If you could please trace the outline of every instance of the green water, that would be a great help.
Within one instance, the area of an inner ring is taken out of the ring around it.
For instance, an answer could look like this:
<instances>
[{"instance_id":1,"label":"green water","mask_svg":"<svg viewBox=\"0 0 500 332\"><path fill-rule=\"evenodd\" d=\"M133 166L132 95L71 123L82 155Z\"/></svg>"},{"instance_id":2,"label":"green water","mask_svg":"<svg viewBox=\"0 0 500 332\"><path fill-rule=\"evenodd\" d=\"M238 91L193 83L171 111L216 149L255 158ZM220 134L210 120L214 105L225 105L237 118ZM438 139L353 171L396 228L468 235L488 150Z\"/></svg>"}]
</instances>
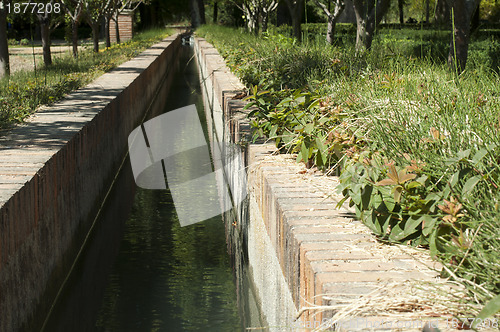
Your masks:
<instances>
[{"instance_id":1,"label":"green water","mask_svg":"<svg viewBox=\"0 0 500 332\"><path fill-rule=\"evenodd\" d=\"M130 217L126 224L124 236L120 246L120 251L109 278L101 310L95 326L104 331L240 331L240 321L236 300L236 292L226 249L223 223L218 217L198 224L181 228L177 220L171 196L168 191L159 191L137 190Z\"/></svg>"}]
</instances>

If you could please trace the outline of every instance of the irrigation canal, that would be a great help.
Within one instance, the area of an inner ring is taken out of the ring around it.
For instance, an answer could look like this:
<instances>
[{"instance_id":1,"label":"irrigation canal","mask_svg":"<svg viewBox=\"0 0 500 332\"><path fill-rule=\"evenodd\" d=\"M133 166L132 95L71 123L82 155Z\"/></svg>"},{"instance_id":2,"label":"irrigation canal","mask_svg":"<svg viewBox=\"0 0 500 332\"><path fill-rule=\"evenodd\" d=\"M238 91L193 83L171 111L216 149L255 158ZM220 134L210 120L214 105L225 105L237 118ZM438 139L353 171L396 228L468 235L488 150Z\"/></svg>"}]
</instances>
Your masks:
<instances>
[{"instance_id":1,"label":"irrigation canal","mask_svg":"<svg viewBox=\"0 0 500 332\"><path fill-rule=\"evenodd\" d=\"M43 331L243 331L249 314L241 295L249 291L238 289L237 285L249 285L248 281L237 283L227 253L223 223L220 216L186 227L181 227L177 218L171 195L168 190L146 190L136 187L129 162L126 162L119 173L87 243L70 276L45 322ZM176 67L176 74L168 92L165 112L195 103L201 119L205 118L197 65L193 57L193 46L183 45ZM186 162L196 163L195 159Z\"/></svg>"}]
</instances>

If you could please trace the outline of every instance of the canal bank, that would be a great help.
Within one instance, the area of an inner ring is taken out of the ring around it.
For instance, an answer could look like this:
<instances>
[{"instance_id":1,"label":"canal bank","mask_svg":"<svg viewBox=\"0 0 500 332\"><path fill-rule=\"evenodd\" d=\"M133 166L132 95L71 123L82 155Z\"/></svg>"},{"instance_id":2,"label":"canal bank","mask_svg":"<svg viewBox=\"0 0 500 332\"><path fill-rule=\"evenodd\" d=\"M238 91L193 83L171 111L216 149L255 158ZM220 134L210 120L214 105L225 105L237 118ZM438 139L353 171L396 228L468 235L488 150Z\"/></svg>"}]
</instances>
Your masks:
<instances>
[{"instance_id":1,"label":"canal bank","mask_svg":"<svg viewBox=\"0 0 500 332\"><path fill-rule=\"evenodd\" d=\"M243 165L234 165L228 176L235 187L247 182L248 194L245 202L224 215L228 245L234 261L236 273L247 270L257 304L267 324L264 328L272 331L323 330L371 330L386 329L389 323L398 326L406 322L415 323L407 330L420 331L426 321L437 319L426 311L433 304L433 297L418 288L419 283L436 281L439 265L431 260L428 253L402 246L381 244L368 228L354 218L354 212L347 204L337 207L342 196L337 193L338 178L317 172L295 162L294 156L280 155L273 144L251 144L251 130L242 98L245 94L244 86L230 71L216 49L203 38L195 38L195 51L201 72L203 88L207 96L205 108L211 133L210 140L212 145L234 144L241 146ZM237 169L246 168L245 179L238 179ZM398 311L409 306L415 309Z\"/></svg>"},{"instance_id":2,"label":"canal bank","mask_svg":"<svg viewBox=\"0 0 500 332\"><path fill-rule=\"evenodd\" d=\"M181 35L176 34L153 46L138 56L99 78L87 86L71 94L64 100L41 110L24 124L12 130L0 140L0 331L38 330L41 325L84 242L117 171L125 159L128 135L143 119L146 112L155 113L152 103L162 82L169 82L181 41Z\"/></svg>"}]
</instances>

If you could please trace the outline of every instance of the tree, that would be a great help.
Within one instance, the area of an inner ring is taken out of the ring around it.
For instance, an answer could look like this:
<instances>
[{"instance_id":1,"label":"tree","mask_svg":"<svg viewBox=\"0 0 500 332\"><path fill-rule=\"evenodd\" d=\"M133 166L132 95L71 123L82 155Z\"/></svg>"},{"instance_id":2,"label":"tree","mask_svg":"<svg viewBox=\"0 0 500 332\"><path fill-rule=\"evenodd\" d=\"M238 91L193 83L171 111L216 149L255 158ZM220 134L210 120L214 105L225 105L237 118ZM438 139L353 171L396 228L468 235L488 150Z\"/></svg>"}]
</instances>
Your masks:
<instances>
[{"instance_id":1,"label":"tree","mask_svg":"<svg viewBox=\"0 0 500 332\"><path fill-rule=\"evenodd\" d=\"M269 17L270 13L275 10L277 9L279 1L275 0L261 0L261 10L262 30L264 32L266 32L268 27Z\"/></svg>"},{"instance_id":2,"label":"tree","mask_svg":"<svg viewBox=\"0 0 500 332\"><path fill-rule=\"evenodd\" d=\"M40 25L42 44L43 56L44 64L49 67L52 63L51 52L51 44L50 33L62 22L59 20L52 20L52 11L46 10L44 11L36 11L36 15ZM54 6L55 2L54 0L51 0L47 3L51 5L50 8L60 8ZM60 14L60 12L56 14Z\"/></svg>"},{"instance_id":3,"label":"tree","mask_svg":"<svg viewBox=\"0 0 500 332\"><path fill-rule=\"evenodd\" d=\"M404 0L398 0L398 5L399 19L400 25L401 27L404 23Z\"/></svg>"},{"instance_id":4,"label":"tree","mask_svg":"<svg viewBox=\"0 0 500 332\"><path fill-rule=\"evenodd\" d=\"M213 2L213 24L217 24L218 18L218 2L219 1L215 0Z\"/></svg>"},{"instance_id":5,"label":"tree","mask_svg":"<svg viewBox=\"0 0 500 332\"><path fill-rule=\"evenodd\" d=\"M314 0L317 5L321 8L326 15L328 20L326 40L329 44L334 44L334 37L336 24L338 19L342 13L345 7L345 4L343 0L337 0L334 4L334 9L333 14L330 10L330 0L327 0L328 4L328 7L323 3L319 0Z\"/></svg>"},{"instance_id":6,"label":"tree","mask_svg":"<svg viewBox=\"0 0 500 332\"><path fill-rule=\"evenodd\" d=\"M72 31L72 47L73 57L76 58L78 57L78 26L83 14L83 0L61 0L62 5L70 22Z\"/></svg>"},{"instance_id":7,"label":"tree","mask_svg":"<svg viewBox=\"0 0 500 332\"><path fill-rule=\"evenodd\" d=\"M262 27L262 31L267 31L268 22L269 14L277 8L278 4L278 0L243 0L242 4L232 1L244 14L247 23L247 27L249 31L258 34L260 27L260 23Z\"/></svg>"},{"instance_id":8,"label":"tree","mask_svg":"<svg viewBox=\"0 0 500 332\"><path fill-rule=\"evenodd\" d=\"M7 24L6 20L7 12L5 6L8 2L4 0L0 1L0 78L10 74L9 58L8 45L8 41L6 28Z\"/></svg>"},{"instance_id":9,"label":"tree","mask_svg":"<svg viewBox=\"0 0 500 332\"><path fill-rule=\"evenodd\" d=\"M304 0L285 0L288 6L292 20L293 32L294 36L299 42L302 40L301 25L304 9Z\"/></svg>"},{"instance_id":10,"label":"tree","mask_svg":"<svg viewBox=\"0 0 500 332\"><path fill-rule=\"evenodd\" d=\"M105 0L107 1L99 0L81 0L83 3L84 16L87 22L90 26L92 30L93 48L94 52L99 53L99 31L100 23L106 9L110 4L111 0Z\"/></svg>"},{"instance_id":11,"label":"tree","mask_svg":"<svg viewBox=\"0 0 500 332\"><path fill-rule=\"evenodd\" d=\"M370 48L372 43L374 33L377 26L389 8L390 0L353 0L353 2L356 18L357 27L356 44L356 52L359 54Z\"/></svg>"},{"instance_id":12,"label":"tree","mask_svg":"<svg viewBox=\"0 0 500 332\"><path fill-rule=\"evenodd\" d=\"M468 55L468 49L470 38L471 21L475 11L478 7L480 0L447 0L448 4L451 9L452 20L452 34L450 43L450 47L448 59L448 62L455 72L460 73L465 69Z\"/></svg>"},{"instance_id":13,"label":"tree","mask_svg":"<svg viewBox=\"0 0 500 332\"><path fill-rule=\"evenodd\" d=\"M190 0L191 18L191 23L193 28L197 28L201 25L206 23L205 18L205 14L204 1L202 0Z\"/></svg>"}]
</instances>

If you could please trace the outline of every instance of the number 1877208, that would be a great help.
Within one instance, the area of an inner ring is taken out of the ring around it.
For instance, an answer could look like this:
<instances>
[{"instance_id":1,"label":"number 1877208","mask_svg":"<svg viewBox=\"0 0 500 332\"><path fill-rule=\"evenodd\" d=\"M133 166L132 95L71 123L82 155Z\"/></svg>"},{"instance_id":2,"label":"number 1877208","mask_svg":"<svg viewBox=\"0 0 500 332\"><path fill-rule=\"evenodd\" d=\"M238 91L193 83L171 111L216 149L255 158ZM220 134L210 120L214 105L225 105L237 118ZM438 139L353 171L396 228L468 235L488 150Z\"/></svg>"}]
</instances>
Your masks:
<instances>
[{"instance_id":1,"label":"number 1877208","mask_svg":"<svg viewBox=\"0 0 500 332\"><path fill-rule=\"evenodd\" d=\"M7 13L12 14L19 14L23 13L34 14L56 13L57 14L61 12L61 3L43 3L27 2L25 3L7 3L5 6Z\"/></svg>"}]
</instances>

